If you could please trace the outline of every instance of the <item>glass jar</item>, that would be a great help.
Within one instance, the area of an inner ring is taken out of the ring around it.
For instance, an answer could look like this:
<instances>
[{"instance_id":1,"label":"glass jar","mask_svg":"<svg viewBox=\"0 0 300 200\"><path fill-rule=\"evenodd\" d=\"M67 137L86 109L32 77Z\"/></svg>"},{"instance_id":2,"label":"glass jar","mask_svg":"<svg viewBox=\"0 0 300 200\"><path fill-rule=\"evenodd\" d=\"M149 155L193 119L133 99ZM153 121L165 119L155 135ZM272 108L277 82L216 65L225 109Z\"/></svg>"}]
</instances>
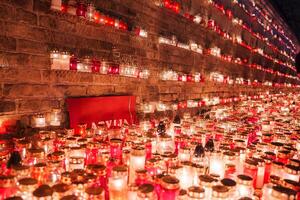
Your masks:
<instances>
[{"instance_id":1,"label":"glass jar","mask_svg":"<svg viewBox=\"0 0 300 200\"><path fill-rule=\"evenodd\" d=\"M281 186L273 186L271 194L272 195L268 198L271 200L285 200L296 199L297 192L291 189Z\"/></svg>"},{"instance_id":2,"label":"glass jar","mask_svg":"<svg viewBox=\"0 0 300 200\"><path fill-rule=\"evenodd\" d=\"M61 117L62 119L61 114L61 110L59 109L53 109L51 113L50 120L50 125L53 126L60 126L61 124Z\"/></svg>"},{"instance_id":3,"label":"glass jar","mask_svg":"<svg viewBox=\"0 0 300 200\"><path fill-rule=\"evenodd\" d=\"M31 166L36 164L37 163L43 162L45 159L45 154L43 149L41 148L30 148L32 149L28 149L28 155L26 159L25 164L26 164Z\"/></svg>"},{"instance_id":4,"label":"glass jar","mask_svg":"<svg viewBox=\"0 0 300 200\"><path fill-rule=\"evenodd\" d=\"M109 188L109 196L111 200L121 200L125 197L127 196L127 186L128 168L125 166L114 166L112 170L112 174L110 178L109 179L109 184L108 182Z\"/></svg>"},{"instance_id":5,"label":"glass jar","mask_svg":"<svg viewBox=\"0 0 300 200\"><path fill-rule=\"evenodd\" d=\"M247 197L252 198L253 194L253 179L249 176L242 174L237 176L237 188L239 195L239 197Z\"/></svg>"},{"instance_id":6,"label":"glass jar","mask_svg":"<svg viewBox=\"0 0 300 200\"><path fill-rule=\"evenodd\" d=\"M212 200L224 200L222 199L226 200L229 196L229 190L226 186L220 185L214 185L216 186L212 186Z\"/></svg>"},{"instance_id":7,"label":"glass jar","mask_svg":"<svg viewBox=\"0 0 300 200\"><path fill-rule=\"evenodd\" d=\"M114 138L110 140L110 154L111 158L118 159L116 160L121 160L122 156L122 140L120 139Z\"/></svg>"},{"instance_id":8,"label":"glass jar","mask_svg":"<svg viewBox=\"0 0 300 200\"><path fill-rule=\"evenodd\" d=\"M282 162L273 161L271 165L271 175L275 175L281 177L283 176L284 168L284 164L280 163Z\"/></svg>"},{"instance_id":9,"label":"glass jar","mask_svg":"<svg viewBox=\"0 0 300 200\"><path fill-rule=\"evenodd\" d=\"M185 199L192 200L200 200L205 198L205 192L204 188L196 186L192 186L190 187L189 187L187 191L188 197Z\"/></svg>"},{"instance_id":10,"label":"glass jar","mask_svg":"<svg viewBox=\"0 0 300 200\"><path fill-rule=\"evenodd\" d=\"M18 181L19 188L21 193L22 191L22 198L27 199L32 199L32 192L34 191L38 184L38 181L36 179L32 178L23 178L19 180Z\"/></svg>"},{"instance_id":11,"label":"glass jar","mask_svg":"<svg viewBox=\"0 0 300 200\"><path fill-rule=\"evenodd\" d=\"M194 171L192 166L192 162L186 161L185 162L181 162L182 167L181 168L177 170L176 176L180 181L180 188L183 189L187 189L192 186L193 186L194 180Z\"/></svg>"},{"instance_id":12,"label":"glass jar","mask_svg":"<svg viewBox=\"0 0 300 200\"><path fill-rule=\"evenodd\" d=\"M246 175L250 176L253 180L254 188L256 188L255 184L256 184L257 175L258 167L257 168L258 162L255 161L250 159L246 159L245 163L244 164L244 172L242 172Z\"/></svg>"},{"instance_id":13,"label":"glass jar","mask_svg":"<svg viewBox=\"0 0 300 200\"><path fill-rule=\"evenodd\" d=\"M158 137L157 152L162 155L167 154L174 153L175 149L175 145L173 140L172 140L171 136L165 135L163 135Z\"/></svg>"},{"instance_id":14,"label":"glass jar","mask_svg":"<svg viewBox=\"0 0 300 200\"><path fill-rule=\"evenodd\" d=\"M237 199L238 195L237 190L237 185L236 181L232 180L234 179L227 178L225 178L220 181L222 185L226 186L228 189L229 197L233 199Z\"/></svg>"},{"instance_id":15,"label":"glass jar","mask_svg":"<svg viewBox=\"0 0 300 200\"><path fill-rule=\"evenodd\" d=\"M284 169L283 178L292 180L298 182L300 181L300 168L296 166L292 165L289 165L289 164L285 166Z\"/></svg>"},{"instance_id":16,"label":"glass jar","mask_svg":"<svg viewBox=\"0 0 300 200\"><path fill-rule=\"evenodd\" d=\"M95 11L95 6L91 3L89 3L87 7L87 9L86 16L89 21L94 21Z\"/></svg>"},{"instance_id":17,"label":"glass jar","mask_svg":"<svg viewBox=\"0 0 300 200\"><path fill-rule=\"evenodd\" d=\"M69 69L72 70L77 71L78 65L78 60L76 56L72 55L70 58L69 65L70 63Z\"/></svg>"},{"instance_id":18,"label":"glass jar","mask_svg":"<svg viewBox=\"0 0 300 200\"><path fill-rule=\"evenodd\" d=\"M32 168L32 170L31 177L35 178L39 183L42 183L46 178L47 180L47 175L48 171L47 168L47 164L45 163L39 163L35 164Z\"/></svg>"},{"instance_id":19,"label":"glass jar","mask_svg":"<svg viewBox=\"0 0 300 200\"><path fill-rule=\"evenodd\" d=\"M209 173L212 174L218 174L221 178L224 177L225 167L224 162L221 155L221 152L212 152L209 158Z\"/></svg>"},{"instance_id":20,"label":"glass jar","mask_svg":"<svg viewBox=\"0 0 300 200\"><path fill-rule=\"evenodd\" d=\"M156 193L155 194L155 189L154 185L150 184L143 184L138 187L137 199L135 200L145 200L143 199L150 200L156 200L158 199Z\"/></svg>"},{"instance_id":21,"label":"glass jar","mask_svg":"<svg viewBox=\"0 0 300 200\"><path fill-rule=\"evenodd\" d=\"M76 10L76 15L80 17L86 18L87 7L86 6L83 2L78 2Z\"/></svg>"},{"instance_id":22,"label":"glass jar","mask_svg":"<svg viewBox=\"0 0 300 200\"><path fill-rule=\"evenodd\" d=\"M177 178L167 175L168 176L164 176L161 180L161 186L160 199L176 200L176 196L178 195L180 186L179 185L179 180Z\"/></svg>"},{"instance_id":23,"label":"glass jar","mask_svg":"<svg viewBox=\"0 0 300 200\"><path fill-rule=\"evenodd\" d=\"M212 197L212 186L216 184L217 183L217 179L213 178L212 176L206 175L200 175L199 178L199 185L205 189L205 199L211 199Z\"/></svg>"},{"instance_id":24,"label":"glass jar","mask_svg":"<svg viewBox=\"0 0 300 200\"><path fill-rule=\"evenodd\" d=\"M96 142L89 142L88 144L87 142L86 149L86 162L85 160L86 165L90 164L94 164L98 162L98 158L99 150L101 144L100 144Z\"/></svg>"},{"instance_id":25,"label":"glass jar","mask_svg":"<svg viewBox=\"0 0 300 200\"><path fill-rule=\"evenodd\" d=\"M145 148L140 146L138 146L131 149L130 157L129 178L129 183L133 183L135 181L136 177L136 170L141 170L145 168L146 154Z\"/></svg>"},{"instance_id":26,"label":"glass jar","mask_svg":"<svg viewBox=\"0 0 300 200\"><path fill-rule=\"evenodd\" d=\"M183 162L184 161L190 161L191 159L191 153L190 148L186 147L182 148L181 147L178 151L178 157L179 161Z\"/></svg>"}]
</instances>

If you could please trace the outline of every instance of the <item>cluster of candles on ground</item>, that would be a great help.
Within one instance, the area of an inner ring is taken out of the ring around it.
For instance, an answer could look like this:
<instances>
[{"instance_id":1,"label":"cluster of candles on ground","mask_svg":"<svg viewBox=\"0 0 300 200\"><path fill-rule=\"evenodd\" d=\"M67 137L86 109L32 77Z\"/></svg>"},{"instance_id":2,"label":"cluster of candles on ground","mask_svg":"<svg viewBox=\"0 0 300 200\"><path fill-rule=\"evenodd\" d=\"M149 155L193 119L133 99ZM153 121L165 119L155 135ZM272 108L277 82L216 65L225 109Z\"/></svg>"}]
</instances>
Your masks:
<instances>
[{"instance_id":1,"label":"cluster of candles on ground","mask_svg":"<svg viewBox=\"0 0 300 200\"><path fill-rule=\"evenodd\" d=\"M137 200L142 199L159 200L203 199L207 200L256 199L260 198L264 200L297 199L299 188L300 162L298 150L300 149L299 130L300 110L300 95L289 94L284 96L275 96L258 100L249 100L233 105L211 107L209 112L199 113L193 116L189 113L183 113L172 118L162 118L142 121L137 125L123 125L118 128L108 128L102 123L89 129L86 124L79 124L73 129L50 131L41 130L33 136L24 138L14 139L14 150L11 155L6 142L1 143L1 167L0 186L2 199L13 196L17 199L107 199L115 200L122 199Z\"/></svg>"}]
</instances>

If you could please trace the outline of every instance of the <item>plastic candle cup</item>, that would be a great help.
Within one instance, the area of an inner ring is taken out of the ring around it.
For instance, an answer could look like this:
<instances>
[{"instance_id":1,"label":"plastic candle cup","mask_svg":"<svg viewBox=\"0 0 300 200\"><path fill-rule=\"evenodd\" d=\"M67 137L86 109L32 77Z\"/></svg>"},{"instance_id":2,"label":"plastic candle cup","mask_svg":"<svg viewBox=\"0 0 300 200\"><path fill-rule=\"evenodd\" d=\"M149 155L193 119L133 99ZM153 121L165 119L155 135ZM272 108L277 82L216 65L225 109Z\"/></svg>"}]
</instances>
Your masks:
<instances>
[{"instance_id":1,"label":"plastic candle cup","mask_svg":"<svg viewBox=\"0 0 300 200\"><path fill-rule=\"evenodd\" d=\"M121 160L122 158L122 140L120 139L114 138L110 140L110 154L111 158L118 159L116 160Z\"/></svg>"},{"instance_id":2,"label":"plastic candle cup","mask_svg":"<svg viewBox=\"0 0 300 200\"><path fill-rule=\"evenodd\" d=\"M195 199L199 200L201 199L205 199L205 189L202 187L194 186L192 186L187 189L187 194L188 198L185 199Z\"/></svg>"},{"instance_id":3,"label":"plastic candle cup","mask_svg":"<svg viewBox=\"0 0 300 200\"><path fill-rule=\"evenodd\" d=\"M60 126L61 124L61 110L59 109L53 109L51 113L50 120L50 125L53 126Z\"/></svg>"},{"instance_id":4,"label":"plastic candle cup","mask_svg":"<svg viewBox=\"0 0 300 200\"><path fill-rule=\"evenodd\" d=\"M91 199L104 200L105 198L105 193L103 188L98 186L92 186L85 189L84 199Z\"/></svg>"},{"instance_id":5,"label":"plastic candle cup","mask_svg":"<svg viewBox=\"0 0 300 200\"><path fill-rule=\"evenodd\" d=\"M88 3L87 9L86 16L88 20L93 21L94 21L95 18L94 18L96 10L95 12L95 7L91 2L89 5Z\"/></svg>"},{"instance_id":6,"label":"plastic candle cup","mask_svg":"<svg viewBox=\"0 0 300 200\"><path fill-rule=\"evenodd\" d=\"M286 179L292 180L298 182L300 181L300 171L299 167L292 165L289 164L285 166L283 176Z\"/></svg>"},{"instance_id":7,"label":"plastic candle cup","mask_svg":"<svg viewBox=\"0 0 300 200\"><path fill-rule=\"evenodd\" d=\"M94 58L92 61L92 65L91 69L93 73L99 73L100 72L101 62L98 60Z\"/></svg>"},{"instance_id":8,"label":"plastic candle cup","mask_svg":"<svg viewBox=\"0 0 300 200\"><path fill-rule=\"evenodd\" d=\"M80 1L77 5L76 11L76 15L80 17L86 18L87 8L85 4L81 2Z\"/></svg>"},{"instance_id":9,"label":"plastic candle cup","mask_svg":"<svg viewBox=\"0 0 300 200\"><path fill-rule=\"evenodd\" d=\"M109 179L109 184L108 182L109 188L109 196L111 200L122 200L127 196L127 192L128 168L125 166L114 166L112 170L112 174L110 178Z\"/></svg>"},{"instance_id":10,"label":"plastic candle cup","mask_svg":"<svg viewBox=\"0 0 300 200\"><path fill-rule=\"evenodd\" d=\"M176 200L176 196L178 195L180 186L179 185L179 180L177 178L170 176L167 175L167 176L162 177L161 182L161 186L160 199Z\"/></svg>"},{"instance_id":11,"label":"plastic candle cup","mask_svg":"<svg viewBox=\"0 0 300 200\"><path fill-rule=\"evenodd\" d=\"M70 63L69 61L70 65L69 68L70 66L70 70L72 70L77 71L78 67L78 61L77 57L75 57L74 55L70 57Z\"/></svg>"},{"instance_id":12,"label":"plastic candle cup","mask_svg":"<svg viewBox=\"0 0 300 200\"><path fill-rule=\"evenodd\" d=\"M253 185L255 189L256 187L256 182L258 169L257 165L258 167L258 162L255 161L250 159L246 159L245 163L244 164L244 174L250 176L253 180Z\"/></svg>"},{"instance_id":13,"label":"plastic candle cup","mask_svg":"<svg viewBox=\"0 0 300 200\"><path fill-rule=\"evenodd\" d=\"M35 116L34 117L34 127L41 128L46 127L46 120L44 114L39 114Z\"/></svg>"},{"instance_id":14,"label":"plastic candle cup","mask_svg":"<svg viewBox=\"0 0 300 200\"><path fill-rule=\"evenodd\" d=\"M210 174L217 174L221 177L223 177L224 176L225 168L224 162L220 153L221 152L212 152L211 156L210 154L209 166L209 170Z\"/></svg>"},{"instance_id":15,"label":"plastic candle cup","mask_svg":"<svg viewBox=\"0 0 300 200\"><path fill-rule=\"evenodd\" d=\"M141 170L145 168L146 154L145 148L143 147L138 146L131 149L129 167L129 183L133 183L135 181L136 177L136 170Z\"/></svg>"},{"instance_id":16,"label":"plastic candle cup","mask_svg":"<svg viewBox=\"0 0 300 200\"><path fill-rule=\"evenodd\" d=\"M237 188L239 195L240 199L242 197L247 197L252 198L253 194L253 180L250 176L244 175L238 175L237 178L237 184L238 182Z\"/></svg>"},{"instance_id":17,"label":"plastic candle cup","mask_svg":"<svg viewBox=\"0 0 300 200\"><path fill-rule=\"evenodd\" d=\"M213 186L217 183L217 179L214 178L208 175L200 175L199 178L199 185L205 189L205 199L209 200L210 199L212 198L212 186Z\"/></svg>"},{"instance_id":18,"label":"plastic candle cup","mask_svg":"<svg viewBox=\"0 0 300 200\"><path fill-rule=\"evenodd\" d=\"M216 186L212 186L212 200L227 200L229 196L229 190L226 186L220 185L214 185Z\"/></svg>"},{"instance_id":19,"label":"plastic candle cup","mask_svg":"<svg viewBox=\"0 0 300 200\"><path fill-rule=\"evenodd\" d=\"M227 178L225 178L220 181L222 185L226 186L228 189L229 197L234 198L232 199L236 199L238 196L237 189L237 185L236 181L232 180L234 179Z\"/></svg>"},{"instance_id":20,"label":"plastic candle cup","mask_svg":"<svg viewBox=\"0 0 300 200\"><path fill-rule=\"evenodd\" d=\"M183 189L187 189L192 186L193 186L194 180L194 171L192 165L192 163L188 161L183 161L185 162L181 162L182 168L181 167L178 171L177 169L177 174L176 176L179 180L180 188Z\"/></svg>"}]
</instances>

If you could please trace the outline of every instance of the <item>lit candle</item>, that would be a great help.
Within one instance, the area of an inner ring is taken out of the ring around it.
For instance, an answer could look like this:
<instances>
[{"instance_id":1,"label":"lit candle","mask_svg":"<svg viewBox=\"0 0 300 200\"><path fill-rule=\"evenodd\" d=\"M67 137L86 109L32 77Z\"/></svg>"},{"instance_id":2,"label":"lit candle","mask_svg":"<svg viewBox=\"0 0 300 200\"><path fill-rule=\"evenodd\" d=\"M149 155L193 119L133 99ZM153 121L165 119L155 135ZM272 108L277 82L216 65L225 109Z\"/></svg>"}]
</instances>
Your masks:
<instances>
[{"instance_id":1,"label":"lit candle","mask_svg":"<svg viewBox=\"0 0 300 200\"><path fill-rule=\"evenodd\" d=\"M210 174L218 174L221 178L224 177L225 167L224 162L220 153L221 152L213 152L210 157L209 164L209 170Z\"/></svg>"},{"instance_id":2,"label":"lit candle","mask_svg":"<svg viewBox=\"0 0 300 200\"><path fill-rule=\"evenodd\" d=\"M130 158L129 179L129 183L133 183L135 181L136 177L136 170L140 170L144 169L145 165L146 154L145 149L144 147L135 147L131 149Z\"/></svg>"},{"instance_id":3,"label":"lit candle","mask_svg":"<svg viewBox=\"0 0 300 200\"><path fill-rule=\"evenodd\" d=\"M127 184L128 174L128 170L126 166L114 166L112 170L112 174L110 178L109 179L109 196L111 200L123 200L127 195Z\"/></svg>"},{"instance_id":4,"label":"lit candle","mask_svg":"<svg viewBox=\"0 0 300 200\"><path fill-rule=\"evenodd\" d=\"M162 199L175 200L177 195L178 195L180 186L179 184L179 180L177 178L170 176L164 176L161 180L161 186L162 186L160 194L160 199Z\"/></svg>"},{"instance_id":5,"label":"lit candle","mask_svg":"<svg viewBox=\"0 0 300 200\"><path fill-rule=\"evenodd\" d=\"M254 190L253 192L253 180L250 176L244 175L238 175L237 178L237 184L238 182L237 188L239 195L240 199L242 197L247 197L252 198Z\"/></svg>"},{"instance_id":6,"label":"lit candle","mask_svg":"<svg viewBox=\"0 0 300 200\"><path fill-rule=\"evenodd\" d=\"M178 178L180 182L179 182L181 190L182 189L187 189L192 186L193 186L194 181L193 176L194 178L194 171L192 167L192 163L188 161L184 161L186 162L181 162L182 166L183 167L178 170L177 171L176 177Z\"/></svg>"},{"instance_id":7,"label":"lit candle","mask_svg":"<svg viewBox=\"0 0 300 200\"><path fill-rule=\"evenodd\" d=\"M60 109L53 109L51 113L50 120L50 125L53 126L60 126L61 122L61 113Z\"/></svg>"},{"instance_id":8,"label":"lit candle","mask_svg":"<svg viewBox=\"0 0 300 200\"><path fill-rule=\"evenodd\" d=\"M58 10L60 11L61 9L62 4L62 0L52 0L51 3L51 9Z\"/></svg>"},{"instance_id":9,"label":"lit candle","mask_svg":"<svg viewBox=\"0 0 300 200\"><path fill-rule=\"evenodd\" d=\"M34 119L34 127L41 128L46 126L46 120L44 115L43 114L39 114L35 116Z\"/></svg>"}]
</instances>

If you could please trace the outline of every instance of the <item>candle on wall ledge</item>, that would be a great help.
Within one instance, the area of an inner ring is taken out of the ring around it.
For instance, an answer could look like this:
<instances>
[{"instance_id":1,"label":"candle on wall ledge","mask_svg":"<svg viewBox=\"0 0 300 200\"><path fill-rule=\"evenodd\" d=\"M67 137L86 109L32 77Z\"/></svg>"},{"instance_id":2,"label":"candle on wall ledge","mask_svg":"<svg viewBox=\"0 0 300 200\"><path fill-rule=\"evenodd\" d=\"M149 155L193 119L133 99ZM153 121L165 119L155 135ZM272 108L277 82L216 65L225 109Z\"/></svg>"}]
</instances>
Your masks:
<instances>
[{"instance_id":1,"label":"candle on wall ledge","mask_svg":"<svg viewBox=\"0 0 300 200\"><path fill-rule=\"evenodd\" d=\"M70 58L70 62L69 62L70 64L69 68L70 66L70 70L78 71L77 70L78 66L78 60L76 56L72 55Z\"/></svg>"},{"instance_id":2,"label":"candle on wall ledge","mask_svg":"<svg viewBox=\"0 0 300 200\"><path fill-rule=\"evenodd\" d=\"M55 10L59 10L60 12L62 4L62 0L51 0L51 9Z\"/></svg>"},{"instance_id":3,"label":"candle on wall ledge","mask_svg":"<svg viewBox=\"0 0 300 200\"><path fill-rule=\"evenodd\" d=\"M58 69L62 68L60 66L60 61L61 55L59 51L57 50L52 50L50 53L51 65L51 69Z\"/></svg>"},{"instance_id":4,"label":"candle on wall ledge","mask_svg":"<svg viewBox=\"0 0 300 200\"><path fill-rule=\"evenodd\" d=\"M95 10L96 12L95 7L92 3L89 3L87 7L87 9L86 16L88 20L93 21L96 19L94 18L95 16Z\"/></svg>"},{"instance_id":5,"label":"candle on wall ledge","mask_svg":"<svg viewBox=\"0 0 300 200\"><path fill-rule=\"evenodd\" d=\"M83 18L86 18L87 10L87 9L86 5L82 2L78 2L77 4L76 11L76 15Z\"/></svg>"},{"instance_id":6,"label":"candle on wall ledge","mask_svg":"<svg viewBox=\"0 0 300 200\"><path fill-rule=\"evenodd\" d=\"M46 127L46 122L45 115L43 114L38 114L34 116L33 117L33 127L41 128Z\"/></svg>"},{"instance_id":7,"label":"candle on wall ledge","mask_svg":"<svg viewBox=\"0 0 300 200\"><path fill-rule=\"evenodd\" d=\"M62 120L61 111L60 109L53 109L50 115L50 125L53 126L60 126L61 124L61 118Z\"/></svg>"}]
</instances>

